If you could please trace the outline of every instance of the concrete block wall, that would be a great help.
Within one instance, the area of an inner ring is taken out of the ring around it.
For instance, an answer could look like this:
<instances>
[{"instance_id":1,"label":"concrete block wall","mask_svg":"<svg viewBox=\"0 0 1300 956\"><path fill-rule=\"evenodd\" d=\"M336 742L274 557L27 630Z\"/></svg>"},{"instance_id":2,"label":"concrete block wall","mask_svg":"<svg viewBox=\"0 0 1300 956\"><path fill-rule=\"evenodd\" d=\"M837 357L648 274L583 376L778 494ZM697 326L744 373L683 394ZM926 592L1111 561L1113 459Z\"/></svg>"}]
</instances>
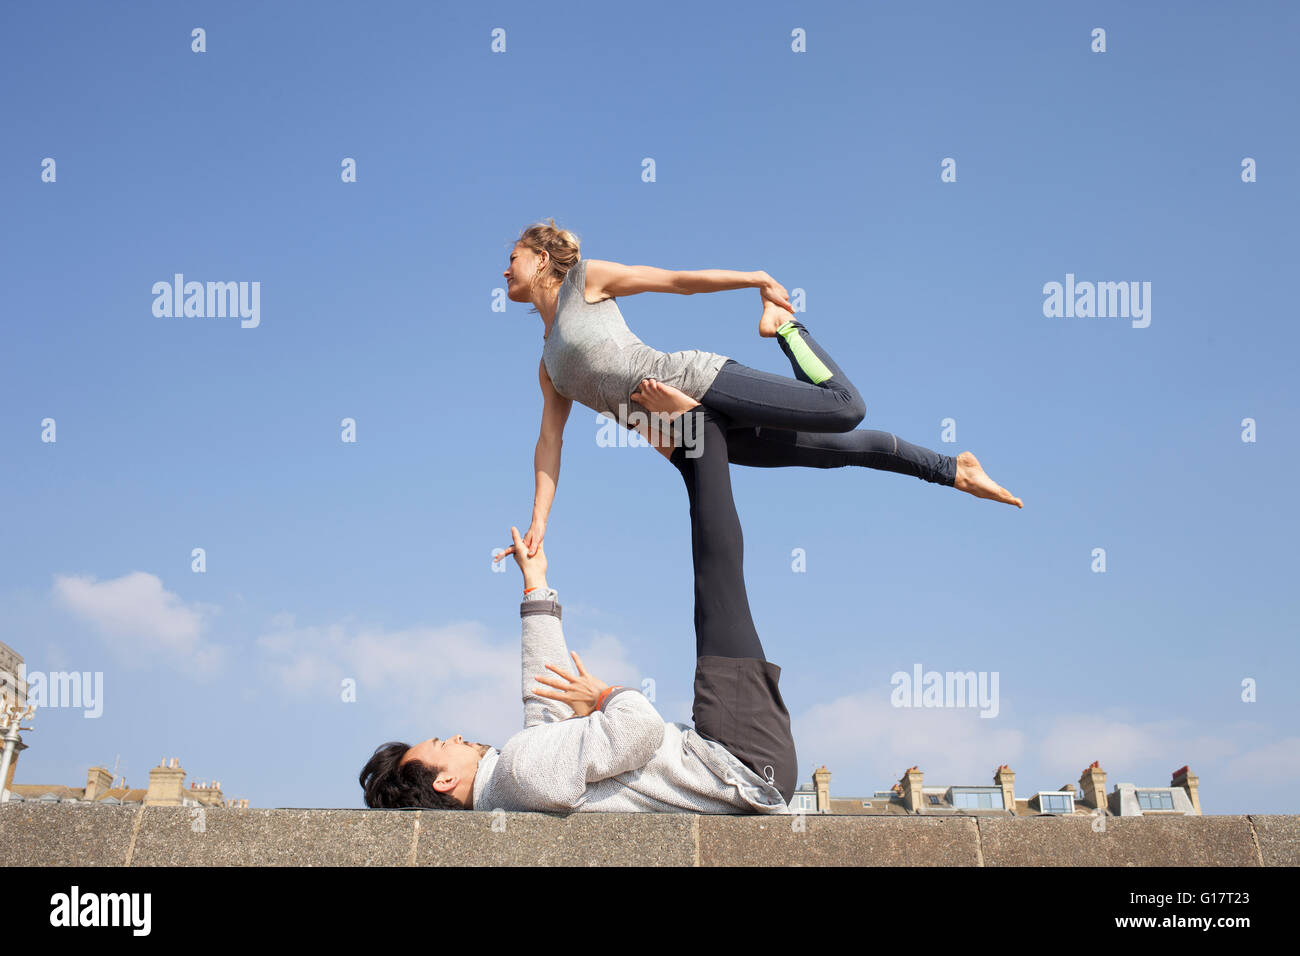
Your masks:
<instances>
[{"instance_id":1,"label":"concrete block wall","mask_svg":"<svg viewBox=\"0 0 1300 956\"><path fill-rule=\"evenodd\" d=\"M882 865L887 866L1300 866L1300 816L1278 815L1106 818L1104 831L1097 832L1090 817L898 817L832 815L732 816L680 814L534 813L309 809L233 809L173 807L99 807L25 804L0 805L0 866L237 866L241 865L386 866L490 865L693 866L731 865L786 866Z\"/></svg>"}]
</instances>

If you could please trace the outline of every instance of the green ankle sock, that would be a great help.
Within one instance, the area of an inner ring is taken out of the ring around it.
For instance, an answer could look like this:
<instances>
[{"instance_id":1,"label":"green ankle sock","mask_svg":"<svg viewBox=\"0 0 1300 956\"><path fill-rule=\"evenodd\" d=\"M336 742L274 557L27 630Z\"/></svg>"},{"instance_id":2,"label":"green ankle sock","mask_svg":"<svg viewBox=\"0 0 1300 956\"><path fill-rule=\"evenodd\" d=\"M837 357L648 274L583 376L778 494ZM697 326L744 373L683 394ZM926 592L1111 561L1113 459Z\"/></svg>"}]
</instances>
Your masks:
<instances>
[{"instance_id":1,"label":"green ankle sock","mask_svg":"<svg viewBox=\"0 0 1300 956\"><path fill-rule=\"evenodd\" d=\"M819 384L833 377L831 372L801 338L793 320L789 320L776 331L785 341L799 366L814 384Z\"/></svg>"}]
</instances>

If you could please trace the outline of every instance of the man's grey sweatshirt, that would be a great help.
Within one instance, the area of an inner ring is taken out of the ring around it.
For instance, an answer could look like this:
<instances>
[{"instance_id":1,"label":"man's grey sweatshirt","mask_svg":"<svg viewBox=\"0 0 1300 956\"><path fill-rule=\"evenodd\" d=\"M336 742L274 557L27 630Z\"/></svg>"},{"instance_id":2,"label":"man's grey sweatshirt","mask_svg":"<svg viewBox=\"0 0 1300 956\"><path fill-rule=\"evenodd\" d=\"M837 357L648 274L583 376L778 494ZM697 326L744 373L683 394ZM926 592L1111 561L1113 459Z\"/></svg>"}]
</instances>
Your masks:
<instances>
[{"instance_id":1,"label":"man's grey sweatshirt","mask_svg":"<svg viewBox=\"0 0 1300 956\"><path fill-rule=\"evenodd\" d=\"M687 724L665 722L648 699L635 688L618 688L608 694L601 709L579 718L567 704L536 695L538 675L553 675L544 665L550 663L573 674L574 667L563 636L557 591L541 587L529 593L521 604L524 729L510 738L499 751L493 747L479 761L473 788L474 810L737 813L787 814L791 812L778 791L716 742L701 737Z\"/></svg>"}]
</instances>

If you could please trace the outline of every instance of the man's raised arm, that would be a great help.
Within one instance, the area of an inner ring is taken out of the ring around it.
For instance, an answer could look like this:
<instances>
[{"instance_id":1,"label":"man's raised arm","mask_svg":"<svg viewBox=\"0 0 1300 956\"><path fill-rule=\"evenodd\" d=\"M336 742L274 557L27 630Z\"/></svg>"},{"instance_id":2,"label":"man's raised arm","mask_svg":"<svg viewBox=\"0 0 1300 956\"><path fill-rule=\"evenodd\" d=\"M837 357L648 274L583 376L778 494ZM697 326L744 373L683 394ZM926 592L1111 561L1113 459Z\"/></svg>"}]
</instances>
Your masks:
<instances>
[{"instance_id":1,"label":"man's raised arm","mask_svg":"<svg viewBox=\"0 0 1300 956\"><path fill-rule=\"evenodd\" d=\"M546 559L542 545L533 557L528 557L517 528L512 528L514 555L524 577L525 595L520 607L522 623L522 688L526 728L542 723L555 725L515 755L515 769L522 779L541 781L546 800L577 807L588 784L645 766L662 743L666 726L656 710L639 691L621 686L611 688L596 679L577 693L593 695L590 700L583 699L583 720L568 720L576 711L565 702L539 693L538 675L548 674L547 663L566 671L572 668L561 625L558 593L545 583Z\"/></svg>"},{"instance_id":2,"label":"man's raised arm","mask_svg":"<svg viewBox=\"0 0 1300 956\"><path fill-rule=\"evenodd\" d=\"M543 583L525 595L520 607L522 626L522 694L524 705L524 727L563 720L573 715L574 710L562 702L538 696L535 692L539 685L535 676L549 673L545 665L549 663L559 667L571 666L561 624L561 607L558 601L558 593Z\"/></svg>"},{"instance_id":3,"label":"man's raised arm","mask_svg":"<svg viewBox=\"0 0 1300 956\"><path fill-rule=\"evenodd\" d=\"M546 558L542 548L532 558L528 557L516 528L512 528L516 546L515 557L523 575L525 592L520 608L522 630L521 651L522 698L524 705L524 726L561 721L573 715L573 710L565 703L540 696L535 692L538 686L535 677L548 672L545 665L549 663L559 667L569 666L570 660L561 625L561 608L556 591L548 587L546 580Z\"/></svg>"}]
</instances>

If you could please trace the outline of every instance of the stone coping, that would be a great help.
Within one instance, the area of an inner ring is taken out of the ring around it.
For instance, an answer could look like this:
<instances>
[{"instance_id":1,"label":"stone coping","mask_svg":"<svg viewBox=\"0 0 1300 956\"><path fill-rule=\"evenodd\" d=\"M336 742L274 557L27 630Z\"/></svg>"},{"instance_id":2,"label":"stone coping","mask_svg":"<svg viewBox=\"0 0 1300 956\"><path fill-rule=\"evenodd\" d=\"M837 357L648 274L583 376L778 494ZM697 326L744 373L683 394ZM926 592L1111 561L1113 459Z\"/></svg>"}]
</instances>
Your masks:
<instances>
[{"instance_id":1,"label":"stone coping","mask_svg":"<svg viewBox=\"0 0 1300 956\"><path fill-rule=\"evenodd\" d=\"M550 814L479 811L218 808L46 805L0 804L0 866L434 866L443 865L744 866L1300 866L1300 815L1224 815L1103 818L1080 816L1050 817L807 815L722 815L611 813Z\"/></svg>"}]
</instances>

